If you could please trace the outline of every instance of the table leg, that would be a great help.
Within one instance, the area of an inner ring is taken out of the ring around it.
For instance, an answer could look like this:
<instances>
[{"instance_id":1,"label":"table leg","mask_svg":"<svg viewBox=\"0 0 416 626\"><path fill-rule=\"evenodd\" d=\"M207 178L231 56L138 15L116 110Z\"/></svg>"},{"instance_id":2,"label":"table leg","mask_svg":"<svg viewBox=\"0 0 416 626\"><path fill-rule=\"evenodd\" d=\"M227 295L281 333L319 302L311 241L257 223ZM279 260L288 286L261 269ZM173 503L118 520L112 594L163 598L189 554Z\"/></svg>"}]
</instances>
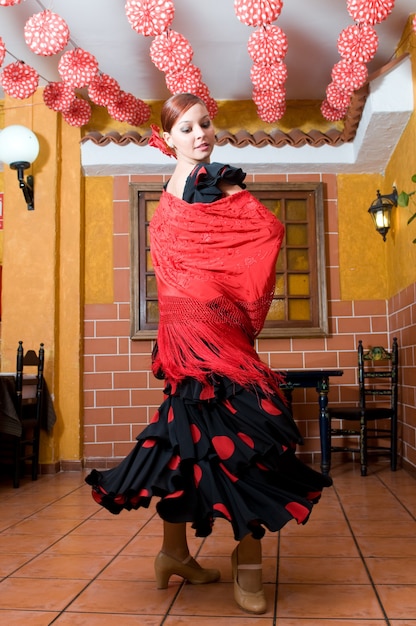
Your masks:
<instances>
[{"instance_id":1,"label":"table leg","mask_svg":"<svg viewBox=\"0 0 416 626\"><path fill-rule=\"evenodd\" d=\"M320 411L319 420L320 433L321 453L321 472L326 475L329 474L331 461L329 422L327 411L329 386L329 379L325 377L319 381L316 389L319 395L319 407Z\"/></svg>"}]
</instances>

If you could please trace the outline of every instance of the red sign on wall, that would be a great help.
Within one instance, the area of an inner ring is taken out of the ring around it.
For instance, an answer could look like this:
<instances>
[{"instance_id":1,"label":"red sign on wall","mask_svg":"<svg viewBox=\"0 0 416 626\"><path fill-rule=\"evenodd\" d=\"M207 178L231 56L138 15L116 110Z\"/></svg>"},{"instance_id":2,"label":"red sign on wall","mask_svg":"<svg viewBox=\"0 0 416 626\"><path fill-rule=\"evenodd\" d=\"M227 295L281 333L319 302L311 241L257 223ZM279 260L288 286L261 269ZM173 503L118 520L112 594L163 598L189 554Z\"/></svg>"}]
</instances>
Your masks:
<instances>
[{"instance_id":1,"label":"red sign on wall","mask_svg":"<svg viewBox=\"0 0 416 626\"><path fill-rule=\"evenodd\" d=\"M3 206L4 194L2 193L0 193L0 230L4 229L3 228Z\"/></svg>"}]
</instances>

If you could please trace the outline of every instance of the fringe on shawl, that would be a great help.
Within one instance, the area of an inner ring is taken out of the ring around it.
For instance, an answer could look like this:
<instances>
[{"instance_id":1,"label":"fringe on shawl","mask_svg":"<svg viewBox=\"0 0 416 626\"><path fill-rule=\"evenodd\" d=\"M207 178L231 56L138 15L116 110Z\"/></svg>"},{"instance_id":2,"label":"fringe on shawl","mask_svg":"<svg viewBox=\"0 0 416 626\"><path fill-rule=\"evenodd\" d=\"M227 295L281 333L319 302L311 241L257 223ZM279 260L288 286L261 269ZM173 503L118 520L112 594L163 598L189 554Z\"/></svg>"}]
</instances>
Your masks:
<instances>
[{"instance_id":1,"label":"fringe on shawl","mask_svg":"<svg viewBox=\"0 0 416 626\"><path fill-rule=\"evenodd\" d=\"M171 384L176 385L188 377L196 378L202 385L210 385L210 377L214 375L225 376L246 388L255 387L260 388L264 394L283 394L279 388L282 378L261 361L253 345L253 341L238 320L238 312L233 319L226 312L230 307L220 305L219 300L203 303L199 302L195 311L195 300L168 298L161 303L161 321L157 339L158 349L153 358L153 372L157 377L164 376ZM177 315L179 307L181 314Z\"/></svg>"}]
</instances>

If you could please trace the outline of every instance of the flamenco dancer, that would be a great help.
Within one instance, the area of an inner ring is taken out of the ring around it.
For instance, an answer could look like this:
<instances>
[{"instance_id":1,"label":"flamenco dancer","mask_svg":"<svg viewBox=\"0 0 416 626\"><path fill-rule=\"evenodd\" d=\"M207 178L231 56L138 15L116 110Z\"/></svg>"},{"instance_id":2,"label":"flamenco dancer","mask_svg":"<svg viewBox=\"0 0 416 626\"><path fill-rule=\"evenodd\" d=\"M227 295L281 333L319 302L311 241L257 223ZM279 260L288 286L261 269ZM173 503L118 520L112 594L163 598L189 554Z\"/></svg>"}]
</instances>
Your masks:
<instances>
[{"instance_id":1,"label":"flamenco dancer","mask_svg":"<svg viewBox=\"0 0 416 626\"><path fill-rule=\"evenodd\" d=\"M163 520L164 534L161 550L154 561L157 588L166 588L171 575L179 575L192 584L213 583L220 578L219 570L202 568L189 553L185 524L190 523L198 538L210 535L217 517L229 520L237 545L231 554L235 601L246 613L261 614L268 610L262 582L262 538L266 530L277 531L291 520L304 525L324 488L331 485L331 479L306 466L295 455L295 447L303 441L279 388L279 376L261 361L253 345L262 327L273 297L276 261L285 230L277 218L245 189L243 170L210 161L216 134L204 102L192 94L175 94L164 104L161 115L163 140L155 126L150 143L177 158L176 169L164 189L150 226L151 253L157 280L160 318L157 342L153 355L153 374L165 380L164 399L150 424L139 435L134 449L117 467L103 472L93 470L86 480L93 488L93 498L113 513L148 506L152 497L158 497L157 512Z\"/></svg>"}]
</instances>

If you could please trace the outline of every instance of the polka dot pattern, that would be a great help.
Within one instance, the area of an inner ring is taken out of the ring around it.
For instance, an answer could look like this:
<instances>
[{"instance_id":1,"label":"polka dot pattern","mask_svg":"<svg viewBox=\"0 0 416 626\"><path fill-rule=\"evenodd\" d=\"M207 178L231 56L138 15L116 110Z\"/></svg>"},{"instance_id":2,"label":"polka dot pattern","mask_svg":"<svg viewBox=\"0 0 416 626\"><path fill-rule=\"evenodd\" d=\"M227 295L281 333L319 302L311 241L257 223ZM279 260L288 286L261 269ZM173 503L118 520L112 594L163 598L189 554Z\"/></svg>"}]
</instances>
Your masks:
<instances>
[{"instance_id":1,"label":"polka dot pattern","mask_svg":"<svg viewBox=\"0 0 416 626\"><path fill-rule=\"evenodd\" d=\"M116 99L120 91L120 87L117 81L107 74L102 73L96 75L91 81L88 86L88 94L92 102L100 106L107 106L108 104Z\"/></svg>"},{"instance_id":2,"label":"polka dot pattern","mask_svg":"<svg viewBox=\"0 0 416 626\"><path fill-rule=\"evenodd\" d=\"M61 113L65 121L70 125L76 127L80 127L88 123L91 117L91 107L89 103L85 100L81 98L75 98L71 104L68 110Z\"/></svg>"},{"instance_id":3,"label":"polka dot pattern","mask_svg":"<svg viewBox=\"0 0 416 626\"><path fill-rule=\"evenodd\" d=\"M74 90L66 84L62 82L52 82L45 87L43 93L43 99L46 106L55 111L63 112L69 109L76 96Z\"/></svg>"},{"instance_id":4,"label":"polka dot pattern","mask_svg":"<svg viewBox=\"0 0 416 626\"><path fill-rule=\"evenodd\" d=\"M187 66L191 62L193 55L193 49L185 37L179 33L169 29L168 31L157 36L153 41L150 47L150 56L152 61L158 69L164 72L169 72L176 71Z\"/></svg>"},{"instance_id":5,"label":"polka dot pattern","mask_svg":"<svg viewBox=\"0 0 416 626\"><path fill-rule=\"evenodd\" d=\"M243 23L248 26L258 26L262 24L269 24L276 20L280 14L283 6L282 0L234 0L234 8L237 18Z\"/></svg>"},{"instance_id":6,"label":"polka dot pattern","mask_svg":"<svg viewBox=\"0 0 416 626\"><path fill-rule=\"evenodd\" d=\"M378 47L378 36L374 28L368 24L359 24L357 25L352 25L346 28L340 33L337 44L338 51L342 58L351 61L365 63L369 62L374 56Z\"/></svg>"},{"instance_id":7,"label":"polka dot pattern","mask_svg":"<svg viewBox=\"0 0 416 626\"><path fill-rule=\"evenodd\" d=\"M17 99L25 99L31 96L36 90L38 86L39 78L38 74L35 69L26 64L21 61L16 62L8 65L4 68L0 78L0 82L5 92L10 96Z\"/></svg>"},{"instance_id":8,"label":"polka dot pattern","mask_svg":"<svg viewBox=\"0 0 416 626\"><path fill-rule=\"evenodd\" d=\"M58 64L58 71L63 81L75 88L81 88L87 85L94 77L98 71L98 62L92 54L80 48L76 48L76 49L65 52L62 56Z\"/></svg>"},{"instance_id":9,"label":"polka dot pattern","mask_svg":"<svg viewBox=\"0 0 416 626\"><path fill-rule=\"evenodd\" d=\"M65 21L58 15L48 10L42 12L34 15L25 23L24 32L25 41L29 48L36 54L44 56L51 56L63 50L69 41L70 33L69 29Z\"/></svg>"},{"instance_id":10,"label":"polka dot pattern","mask_svg":"<svg viewBox=\"0 0 416 626\"><path fill-rule=\"evenodd\" d=\"M273 25L266 25L253 32L248 41L247 48L252 61L258 64L269 64L282 59L285 57L288 49L288 43L286 35L280 27Z\"/></svg>"},{"instance_id":11,"label":"polka dot pattern","mask_svg":"<svg viewBox=\"0 0 416 626\"><path fill-rule=\"evenodd\" d=\"M125 7L126 16L132 28L141 35L148 36L155 36L160 34L168 28L173 20L174 16L174 3L170 0L127 0Z\"/></svg>"},{"instance_id":12,"label":"polka dot pattern","mask_svg":"<svg viewBox=\"0 0 416 626\"><path fill-rule=\"evenodd\" d=\"M10 6L17 5L21 3L21 0L0 0L0 6Z\"/></svg>"},{"instance_id":13,"label":"polka dot pattern","mask_svg":"<svg viewBox=\"0 0 416 626\"><path fill-rule=\"evenodd\" d=\"M287 78L287 66L282 62L276 62L278 63L266 64L253 64L250 74L251 80L254 86L264 89L273 89L276 85L280 85L284 84Z\"/></svg>"},{"instance_id":14,"label":"polka dot pattern","mask_svg":"<svg viewBox=\"0 0 416 626\"><path fill-rule=\"evenodd\" d=\"M320 108L322 114L324 118L330 121L339 121L345 118L347 111L347 107L342 109L337 109L330 105L326 98L322 103Z\"/></svg>"},{"instance_id":15,"label":"polka dot pattern","mask_svg":"<svg viewBox=\"0 0 416 626\"><path fill-rule=\"evenodd\" d=\"M186 92L193 93L197 90L201 80L201 70L191 63L188 66L179 71L167 73L165 78L167 87L173 94Z\"/></svg>"},{"instance_id":16,"label":"polka dot pattern","mask_svg":"<svg viewBox=\"0 0 416 626\"><path fill-rule=\"evenodd\" d=\"M108 112L112 118L121 121L126 122L134 126L140 126L148 120L150 116L150 109L148 105L130 93L120 90L120 91L115 100L109 103L107 107ZM174 418L173 411L168 417L171 422Z\"/></svg>"},{"instance_id":17,"label":"polka dot pattern","mask_svg":"<svg viewBox=\"0 0 416 626\"><path fill-rule=\"evenodd\" d=\"M333 108L342 110L347 108L350 102L351 96L340 88L338 85L332 82L328 86L326 90L326 94L328 102Z\"/></svg>"},{"instance_id":18,"label":"polka dot pattern","mask_svg":"<svg viewBox=\"0 0 416 626\"><path fill-rule=\"evenodd\" d=\"M1 66L4 60L6 52L6 47L4 42L2 38L0 36L0 66Z\"/></svg>"},{"instance_id":19,"label":"polka dot pattern","mask_svg":"<svg viewBox=\"0 0 416 626\"><path fill-rule=\"evenodd\" d=\"M395 4L394 0L347 0L347 9L350 15L355 22L364 22L372 25L380 23L386 19L393 9Z\"/></svg>"},{"instance_id":20,"label":"polka dot pattern","mask_svg":"<svg viewBox=\"0 0 416 626\"><path fill-rule=\"evenodd\" d=\"M342 60L333 67L331 75L333 82L339 86L343 91L350 95L356 90L360 89L364 84L368 77L368 71L365 64L356 62L350 62L346 60Z\"/></svg>"}]
</instances>

